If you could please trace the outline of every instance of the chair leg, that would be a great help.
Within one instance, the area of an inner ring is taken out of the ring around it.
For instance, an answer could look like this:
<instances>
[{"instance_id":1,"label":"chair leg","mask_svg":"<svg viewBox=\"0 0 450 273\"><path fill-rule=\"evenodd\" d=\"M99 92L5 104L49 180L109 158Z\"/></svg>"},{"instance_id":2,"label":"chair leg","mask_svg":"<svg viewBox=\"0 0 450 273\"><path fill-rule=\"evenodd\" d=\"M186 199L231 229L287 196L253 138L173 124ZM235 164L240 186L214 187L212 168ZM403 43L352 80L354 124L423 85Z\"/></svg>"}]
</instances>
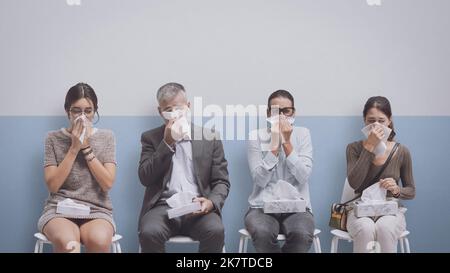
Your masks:
<instances>
[{"instance_id":1,"label":"chair leg","mask_svg":"<svg viewBox=\"0 0 450 273\"><path fill-rule=\"evenodd\" d=\"M400 249L400 253L405 253L404 244L404 238L400 238L398 241L399 241Z\"/></svg>"},{"instance_id":2,"label":"chair leg","mask_svg":"<svg viewBox=\"0 0 450 273\"><path fill-rule=\"evenodd\" d=\"M239 244L238 253L243 253L244 243L244 239L242 235L240 237Z\"/></svg>"},{"instance_id":3,"label":"chair leg","mask_svg":"<svg viewBox=\"0 0 450 273\"><path fill-rule=\"evenodd\" d=\"M409 241L407 237L405 237L404 240L406 248L406 253L411 253L410 248L410 246Z\"/></svg>"},{"instance_id":4,"label":"chair leg","mask_svg":"<svg viewBox=\"0 0 450 273\"><path fill-rule=\"evenodd\" d=\"M117 241L113 243L113 253L122 253L120 243Z\"/></svg>"},{"instance_id":5,"label":"chair leg","mask_svg":"<svg viewBox=\"0 0 450 273\"><path fill-rule=\"evenodd\" d=\"M338 249L338 245L339 237L335 236L334 236L332 240L331 245L330 253L337 253Z\"/></svg>"},{"instance_id":6,"label":"chair leg","mask_svg":"<svg viewBox=\"0 0 450 273\"><path fill-rule=\"evenodd\" d=\"M314 245L315 253L322 253L321 249L320 240L318 236L315 236L313 240Z\"/></svg>"},{"instance_id":7,"label":"chair leg","mask_svg":"<svg viewBox=\"0 0 450 273\"><path fill-rule=\"evenodd\" d=\"M40 240L37 240L35 244L34 253L40 253Z\"/></svg>"},{"instance_id":8,"label":"chair leg","mask_svg":"<svg viewBox=\"0 0 450 273\"><path fill-rule=\"evenodd\" d=\"M249 238L245 237L244 240L244 251L242 252L247 253L248 251L248 244Z\"/></svg>"}]
</instances>

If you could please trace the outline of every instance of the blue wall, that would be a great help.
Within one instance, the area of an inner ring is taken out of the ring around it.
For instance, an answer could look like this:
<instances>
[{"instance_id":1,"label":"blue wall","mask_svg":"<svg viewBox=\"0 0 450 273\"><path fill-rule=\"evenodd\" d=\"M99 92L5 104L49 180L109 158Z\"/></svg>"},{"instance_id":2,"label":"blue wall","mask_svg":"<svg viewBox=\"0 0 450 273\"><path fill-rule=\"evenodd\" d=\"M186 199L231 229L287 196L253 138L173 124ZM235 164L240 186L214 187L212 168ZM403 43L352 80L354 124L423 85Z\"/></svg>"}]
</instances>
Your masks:
<instances>
[{"instance_id":1,"label":"blue wall","mask_svg":"<svg viewBox=\"0 0 450 273\"><path fill-rule=\"evenodd\" d=\"M47 192L43 178L43 143L47 131L65 126L67 120L63 117L0 117L0 174L0 214L2 219L0 223L0 252L32 252L34 243L33 235L36 231L36 223L40 215ZM450 226L450 202L450 117L396 117L395 124L397 131L398 141L408 146L412 154L417 191L417 199L404 203L408 206L407 220L412 250L416 252L450 252L450 237L448 233ZM310 189L317 228L322 230L321 239L323 251L329 251L331 238L328 227L329 205L339 199L345 177L345 148L347 144L361 137L362 118L358 117L299 117L295 124L311 128L314 150L314 166ZM116 133L118 168L116 183L111 193L117 225L120 233L124 236L122 247L124 252L136 252L138 248L137 229L137 221L144 190L138 180L137 171L140 149L140 138L141 132L160 125L160 117L102 117L98 127L111 129ZM226 244L228 252L236 252L238 247L238 237L237 230L243 227L243 217L247 208L247 199L251 189L251 184L246 157L245 141L224 141L226 157L229 162L229 170L232 187L224 209L224 220L226 232ZM194 251L196 246L169 246L168 251ZM349 243L342 243L340 251L351 251Z\"/></svg>"}]
</instances>

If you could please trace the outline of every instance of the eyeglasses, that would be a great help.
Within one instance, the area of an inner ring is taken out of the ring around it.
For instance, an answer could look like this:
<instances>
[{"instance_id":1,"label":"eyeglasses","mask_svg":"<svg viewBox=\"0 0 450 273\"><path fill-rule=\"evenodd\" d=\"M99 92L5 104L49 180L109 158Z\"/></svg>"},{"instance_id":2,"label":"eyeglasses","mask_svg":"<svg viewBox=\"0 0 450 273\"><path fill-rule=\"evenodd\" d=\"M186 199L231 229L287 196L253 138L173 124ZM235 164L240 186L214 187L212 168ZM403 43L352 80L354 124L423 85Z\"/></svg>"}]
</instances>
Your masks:
<instances>
[{"instance_id":1,"label":"eyeglasses","mask_svg":"<svg viewBox=\"0 0 450 273\"><path fill-rule=\"evenodd\" d=\"M83 113L87 116L88 116L94 113L93 109L91 108L85 108L84 110L78 107L74 107L69 110L74 116L79 116L83 114Z\"/></svg>"},{"instance_id":2,"label":"eyeglasses","mask_svg":"<svg viewBox=\"0 0 450 273\"><path fill-rule=\"evenodd\" d=\"M295 112L295 107L287 107L281 108L275 107L273 108L269 107L269 111L270 113L273 109L274 111L278 110L278 114L284 113L283 114L286 116L292 116Z\"/></svg>"}]
</instances>

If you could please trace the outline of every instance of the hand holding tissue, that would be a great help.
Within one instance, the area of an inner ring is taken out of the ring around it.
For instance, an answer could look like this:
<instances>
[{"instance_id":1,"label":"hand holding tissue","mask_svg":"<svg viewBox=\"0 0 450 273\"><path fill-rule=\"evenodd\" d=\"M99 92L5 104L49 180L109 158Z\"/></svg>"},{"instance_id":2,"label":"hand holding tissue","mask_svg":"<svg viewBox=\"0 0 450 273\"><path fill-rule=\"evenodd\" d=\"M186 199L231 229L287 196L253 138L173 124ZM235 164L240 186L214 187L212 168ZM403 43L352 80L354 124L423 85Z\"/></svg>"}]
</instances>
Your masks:
<instances>
[{"instance_id":1,"label":"hand holding tissue","mask_svg":"<svg viewBox=\"0 0 450 273\"><path fill-rule=\"evenodd\" d=\"M59 214L69 215L76 216L85 216L90 214L90 207L87 206L82 204L75 203L72 199L68 198L64 199L64 200L57 203L56 213Z\"/></svg>"},{"instance_id":2,"label":"hand holding tissue","mask_svg":"<svg viewBox=\"0 0 450 273\"><path fill-rule=\"evenodd\" d=\"M180 109L169 112L163 112L161 113L164 118L165 119L171 121L169 120L174 120L174 122L171 129L172 138L176 141L178 141L184 139L191 139L191 129L190 124L188 120L190 115L190 113L189 109L186 110Z\"/></svg>"},{"instance_id":3,"label":"hand holding tissue","mask_svg":"<svg viewBox=\"0 0 450 273\"><path fill-rule=\"evenodd\" d=\"M200 202L195 202L191 201L197 196L191 192L180 192L173 195L166 200L167 204L172 208L167 210L168 214L168 218L170 219L188 214L201 210L201 206Z\"/></svg>"},{"instance_id":4,"label":"hand holding tissue","mask_svg":"<svg viewBox=\"0 0 450 273\"><path fill-rule=\"evenodd\" d=\"M264 204L263 207L264 213L287 213L306 212L306 202L300 195L296 188L286 181L282 180L278 180L277 183L273 183L268 185L264 194L263 199Z\"/></svg>"},{"instance_id":5,"label":"hand holding tissue","mask_svg":"<svg viewBox=\"0 0 450 273\"><path fill-rule=\"evenodd\" d=\"M296 118L292 117L288 117L277 115L276 116L272 116L266 119L266 121L270 124L270 128L272 133L274 132L280 134L281 140L281 144L283 144L287 142L282 131L281 122L284 122L284 119L291 127L294 123Z\"/></svg>"},{"instance_id":6,"label":"hand holding tissue","mask_svg":"<svg viewBox=\"0 0 450 273\"><path fill-rule=\"evenodd\" d=\"M382 156L385 152L387 148L386 144L389 137L392 131L392 129L381 124L377 123L373 123L368 125L361 130L365 136L367 138L368 138L371 132L375 127L375 126L379 126L383 129L384 133L384 137L383 138L375 148L373 152L374 153L376 157Z\"/></svg>"},{"instance_id":7,"label":"hand holding tissue","mask_svg":"<svg viewBox=\"0 0 450 273\"><path fill-rule=\"evenodd\" d=\"M358 217L374 217L388 215L393 215L397 214L398 210L398 203L393 200L386 200L387 189L381 187L379 181L364 190L361 197L361 201L354 202L355 216Z\"/></svg>"},{"instance_id":8,"label":"hand holding tissue","mask_svg":"<svg viewBox=\"0 0 450 273\"><path fill-rule=\"evenodd\" d=\"M77 122L79 120L83 121L82 122L82 131L79 138L80 143L82 143L83 144L86 137L88 137L87 134L87 132L88 128L92 128L92 124L89 120L85 115L86 114L82 114L73 121L73 127Z\"/></svg>"}]
</instances>

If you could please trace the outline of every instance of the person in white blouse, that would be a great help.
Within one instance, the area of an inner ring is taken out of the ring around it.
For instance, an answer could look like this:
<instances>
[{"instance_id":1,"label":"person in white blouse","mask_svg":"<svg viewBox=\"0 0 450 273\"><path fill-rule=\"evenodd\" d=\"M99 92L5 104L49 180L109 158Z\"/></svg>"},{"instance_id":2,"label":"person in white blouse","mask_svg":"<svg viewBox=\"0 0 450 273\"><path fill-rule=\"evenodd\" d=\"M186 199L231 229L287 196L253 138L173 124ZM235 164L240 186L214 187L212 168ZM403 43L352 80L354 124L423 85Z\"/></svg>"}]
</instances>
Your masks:
<instances>
[{"instance_id":1,"label":"person in white blouse","mask_svg":"<svg viewBox=\"0 0 450 273\"><path fill-rule=\"evenodd\" d=\"M245 216L245 225L252 238L256 251L262 253L272 253L276 252L291 253L297 253L308 252L313 241L314 225L314 220L311 210L309 190L309 178L312 172L313 158L313 151L310 133L307 128L294 126L295 113L294 100L293 96L286 90L278 90L269 95L267 115L271 123L270 128L263 128L251 132L248 144L248 161L253 184L253 190L248 200L250 207ZM270 196L270 188L280 181L285 181L289 183L297 190L299 195L306 201L306 212L290 213L263 213L264 196ZM282 248L278 243L277 236L280 232L286 236L286 241ZM269 140L270 144L265 144L265 140Z\"/></svg>"}]
</instances>

